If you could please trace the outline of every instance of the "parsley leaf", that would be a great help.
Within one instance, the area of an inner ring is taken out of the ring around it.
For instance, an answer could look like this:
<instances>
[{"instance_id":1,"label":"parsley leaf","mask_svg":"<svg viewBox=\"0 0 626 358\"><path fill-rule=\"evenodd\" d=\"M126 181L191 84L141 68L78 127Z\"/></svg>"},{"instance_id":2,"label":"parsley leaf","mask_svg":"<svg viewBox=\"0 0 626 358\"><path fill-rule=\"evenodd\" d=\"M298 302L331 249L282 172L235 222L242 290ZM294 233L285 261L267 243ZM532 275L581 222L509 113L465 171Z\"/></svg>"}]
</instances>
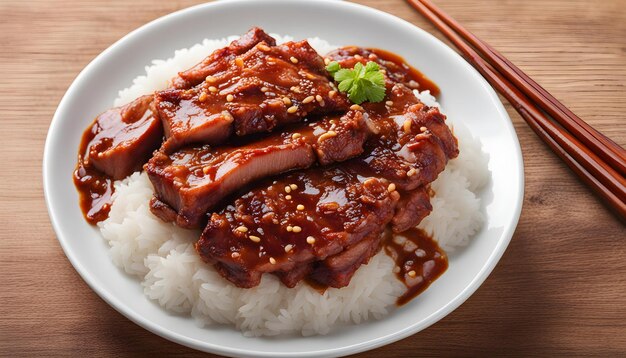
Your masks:
<instances>
[{"instance_id":1,"label":"parsley leaf","mask_svg":"<svg viewBox=\"0 0 626 358\"><path fill-rule=\"evenodd\" d=\"M330 76L334 76L335 73L341 69L341 68L340 64L336 61L332 61L326 66L326 70L332 75Z\"/></svg>"},{"instance_id":2,"label":"parsley leaf","mask_svg":"<svg viewBox=\"0 0 626 358\"><path fill-rule=\"evenodd\" d=\"M350 69L345 68L341 68L338 62L334 61L327 65L326 70L333 76L335 81L339 83L338 88L341 92L347 93L349 98L353 103L360 104L366 101L375 102L379 102L384 99L386 90L384 81L384 77L377 63L370 61L364 66L360 62L355 64L354 68Z\"/></svg>"}]
</instances>

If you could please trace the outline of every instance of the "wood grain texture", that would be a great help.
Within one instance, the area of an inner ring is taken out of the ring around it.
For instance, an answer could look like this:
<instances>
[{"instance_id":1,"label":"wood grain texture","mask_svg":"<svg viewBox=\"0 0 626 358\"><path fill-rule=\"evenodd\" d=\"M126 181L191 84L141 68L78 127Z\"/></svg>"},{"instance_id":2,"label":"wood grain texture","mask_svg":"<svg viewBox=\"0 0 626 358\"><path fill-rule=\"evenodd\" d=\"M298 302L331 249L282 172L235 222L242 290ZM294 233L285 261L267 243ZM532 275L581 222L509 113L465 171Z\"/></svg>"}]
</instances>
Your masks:
<instances>
[{"instance_id":1,"label":"wood grain texture","mask_svg":"<svg viewBox=\"0 0 626 358\"><path fill-rule=\"evenodd\" d=\"M90 60L126 33L153 19L202 1L125 1L67 0L62 2L37 0L0 1L0 120L0 150L4 163L0 179L0 355L13 356L145 356L162 355L201 356L198 352L157 337L124 318L93 293L74 270L60 248L50 224L44 202L41 177L41 161L46 132L57 104L73 79ZM586 355L623 356L626 352L626 229L539 140L507 103L507 107L520 139L525 162L526 194L521 220L509 249L484 285L460 308L425 331L396 343L361 355L365 357L512 355ZM623 146L626 142L626 3L622 0L538 0L516 1L464 0L436 0L437 4L523 69L581 117ZM442 38L436 30L401 0L361 0L357 1L399 16Z\"/></svg>"}]
</instances>

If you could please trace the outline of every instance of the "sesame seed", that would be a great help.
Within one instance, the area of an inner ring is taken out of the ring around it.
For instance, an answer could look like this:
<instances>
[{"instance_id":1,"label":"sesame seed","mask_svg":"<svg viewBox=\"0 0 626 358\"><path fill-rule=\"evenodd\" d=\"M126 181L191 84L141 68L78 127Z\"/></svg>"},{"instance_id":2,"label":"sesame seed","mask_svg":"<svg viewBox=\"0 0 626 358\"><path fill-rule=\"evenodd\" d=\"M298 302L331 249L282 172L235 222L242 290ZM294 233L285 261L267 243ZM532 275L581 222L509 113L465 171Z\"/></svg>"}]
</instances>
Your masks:
<instances>
[{"instance_id":1,"label":"sesame seed","mask_svg":"<svg viewBox=\"0 0 626 358\"><path fill-rule=\"evenodd\" d=\"M276 264L276 260L272 257L271 258L270 256L269 261L272 265Z\"/></svg>"},{"instance_id":2,"label":"sesame seed","mask_svg":"<svg viewBox=\"0 0 626 358\"><path fill-rule=\"evenodd\" d=\"M294 105L294 106L289 107L287 110L287 112L291 114L295 113L298 109L298 107Z\"/></svg>"},{"instance_id":3,"label":"sesame seed","mask_svg":"<svg viewBox=\"0 0 626 358\"><path fill-rule=\"evenodd\" d=\"M213 86L211 86L208 88L210 92L215 93L218 91L217 87Z\"/></svg>"},{"instance_id":4,"label":"sesame seed","mask_svg":"<svg viewBox=\"0 0 626 358\"><path fill-rule=\"evenodd\" d=\"M409 276L413 278L417 276L417 273L413 270L412 270L407 273L408 275Z\"/></svg>"},{"instance_id":5,"label":"sesame seed","mask_svg":"<svg viewBox=\"0 0 626 358\"><path fill-rule=\"evenodd\" d=\"M427 130L427 128L423 126L421 127L420 128L421 133L422 132L426 132Z\"/></svg>"},{"instance_id":6,"label":"sesame seed","mask_svg":"<svg viewBox=\"0 0 626 358\"><path fill-rule=\"evenodd\" d=\"M302 228L299 226L294 226L293 229L292 229L294 233L298 233L302 231Z\"/></svg>"},{"instance_id":7,"label":"sesame seed","mask_svg":"<svg viewBox=\"0 0 626 358\"><path fill-rule=\"evenodd\" d=\"M287 245L286 245L284 249L286 253L287 252L288 253L289 252L293 249L293 245L289 244Z\"/></svg>"},{"instance_id":8,"label":"sesame seed","mask_svg":"<svg viewBox=\"0 0 626 358\"><path fill-rule=\"evenodd\" d=\"M226 99L228 102L232 102L234 100L234 96L232 94L228 94L226 98Z\"/></svg>"},{"instance_id":9,"label":"sesame seed","mask_svg":"<svg viewBox=\"0 0 626 358\"><path fill-rule=\"evenodd\" d=\"M329 131L323 134L318 138L318 142L321 142L329 138L331 138L337 136L337 133L334 131Z\"/></svg>"},{"instance_id":10,"label":"sesame seed","mask_svg":"<svg viewBox=\"0 0 626 358\"><path fill-rule=\"evenodd\" d=\"M302 211L304 210L304 205L300 204L297 205L297 210Z\"/></svg>"},{"instance_id":11,"label":"sesame seed","mask_svg":"<svg viewBox=\"0 0 626 358\"><path fill-rule=\"evenodd\" d=\"M411 129L412 121L407 119L403 124L403 129L405 133L410 133Z\"/></svg>"},{"instance_id":12,"label":"sesame seed","mask_svg":"<svg viewBox=\"0 0 626 358\"><path fill-rule=\"evenodd\" d=\"M290 193L292 189L291 188L290 186L285 186L284 190L286 193Z\"/></svg>"},{"instance_id":13,"label":"sesame seed","mask_svg":"<svg viewBox=\"0 0 626 358\"><path fill-rule=\"evenodd\" d=\"M211 169L211 168L212 167L208 166L203 168L203 172L204 174L208 174Z\"/></svg>"},{"instance_id":14,"label":"sesame seed","mask_svg":"<svg viewBox=\"0 0 626 358\"><path fill-rule=\"evenodd\" d=\"M358 110L362 111L363 109L363 107L357 104L353 104L350 108L352 110Z\"/></svg>"},{"instance_id":15,"label":"sesame seed","mask_svg":"<svg viewBox=\"0 0 626 358\"><path fill-rule=\"evenodd\" d=\"M312 244L311 245L315 243L316 240L315 239L313 236L308 236L306 240L308 244Z\"/></svg>"},{"instance_id":16,"label":"sesame seed","mask_svg":"<svg viewBox=\"0 0 626 358\"><path fill-rule=\"evenodd\" d=\"M249 239L252 241L257 243L261 241L261 238L257 236L251 235L250 234Z\"/></svg>"},{"instance_id":17,"label":"sesame seed","mask_svg":"<svg viewBox=\"0 0 626 358\"><path fill-rule=\"evenodd\" d=\"M328 95L330 98L334 97L337 92L333 90L332 90L328 92Z\"/></svg>"},{"instance_id":18,"label":"sesame seed","mask_svg":"<svg viewBox=\"0 0 626 358\"><path fill-rule=\"evenodd\" d=\"M240 253L236 252L232 252L234 253L231 253L231 257L233 258L237 258L240 257Z\"/></svg>"},{"instance_id":19,"label":"sesame seed","mask_svg":"<svg viewBox=\"0 0 626 358\"><path fill-rule=\"evenodd\" d=\"M298 59L292 56L291 58L290 56L290 61L295 64L298 63Z\"/></svg>"},{"instance_id":20,"label":"sesame seed","mask_svg":"<svg viewBox=\"0 0 626 358\"><path fill-rule=\"evenodd\" d=\"M370 60L374 60L378 58L377 57L375 54L371 53L371 55L370 53L368 57Z\"/></svg>"},{"instance_id":21,"label":"sesame seed","mask_svg":"<svg viewBox=\"0 0 626 358\"><path fill-rule=\"evenodd\" d=\"M290 106L292 103L292 101L287 97L283 97L282 100L285 105Z\"/></svg>"},{"instance_id":22,"label":"sesame seed","mask_svg":"<svg viewBox=\"0 0 626 358\"><path fill-rule=\"evenodd\" d=\"M306 71L305 76L308 78L306 79L313 80L317 77L316 76L308 72L307 73Z\"/></svg>"},{"instance_id":23,"label":"sesame seed","mask_svg":"<svg viewBox=\"0 0 626 358\"><path fill-rule=\"evenodd\" d=\"M353 57L358 60L362 60L363 58L361 55L357 54Z\"/></svg>"},{"instance_id":24,"label":"sesame seed","mask_svg":"<svg viewBox=\"0 0 626 358\"><path fill-rule=\"evenodd\" d=\"M324 58L325 65L329 65L331 61L329 58Z\"/></svg>"},{"instance_id":25,"label":"sesame seed","mask_svg":"<svg viewBox=\"0 0 626 358\"><path fill-rule=\"evenodd\" d=\"M244 232L242 233L248 232L248 228L244 226L238 226L236 230L240 232Z\"/></svg>"},{"instance_id":26,"label":"sesame seed","mask_svg":"<svg viewBox=\"0 0 626 358\"><path fill-rule=\"evenodd\" d=\"M390 183L392 184L389 184L388 188L388 192L392 192L396 190L396 185L394 183Z\"/></svg>"},{"instance_id":27,"label":"sesame seed","mask_svg":"<svg viewBox=\"0 0 626 358\"><path fill-rule=\"evenodd\" d=\"M290 195L286 195L285 198L287 200L291 200L292 198L292 196Z\"/></svg>"},{"instance_id":28,"label":"sesame seed","mask_svg":"<svg viewBox=\"0 0 626 358\"><path fill-rule=\"evenodd\" d=\"M411 168L408 172L407 170L407 173L406 173L408 177L410 177L416 174L416 172L417 172L415 168Z\"/></svg>"},{"instance_id":29,"label":"sesame seed","mask_svg":"<svg viewBox=\"0 0 626 358\"><path fill-rule=\"evenodd\" d=\"M214 83L218 80L213 76L209 76L211 75L207 76L205 80L206 80L206 82L210 83Z\"/></svg>"},{"instance_id":30,"label":"sesame seed","mask_svg":"<svg viewBox=\"0 0 626 358\"><path fill-rule=\"evenodd\" d=\"M289 225L286 227L286 229L288 232L292 232L293 230L293 226Z\"/></svg>"},{"instance_id":31,"label":"sesame seed","mask_svg":"<svg viewBox=\"0 0 626 358\"><path fill-rule=\"evenodd\" d=\"M264 87L262 87L261 90L261 92L265 92L264 93L270 90L268 89L270 88Z\"/></svg>"},{"instance_id":32,"label":"sesame seed","mask_svg":"<svg viewBox=\"0 0 626 358\"><path fill-rule=\"evenodd\" d=\"M306 104L312 102L312 101L316 99L315 98L314 96L309 96L307 97L301 101L303 102L301 103Z\"/></svg>"},{"instance_id":33,"label":"sesame seed","mask_svg":"<svg viewBox=\"0 0 626 358\"><path fill-rule=\"evenodd\" d=\"M290 188L293 190L295 190L299 187L295 184L290 184Z\"/></svg>"},{"instance_id":34,"label":"sesame seed","mask_svg":"<svg viewBox=\"0 0 626 358\"><path fill-rule=\"evenodd\" d=\"M318 95L315 96L315 99L319 102L323 102L323 100L322 96L318 94Z\"/></svg>"},{"instance_id":35,"label":"sesame seed","mask_svg":"<svg viewBox=\"0 0 626 358\"><path fill-rule=\"evenodd\" d=\"M296 139L301 137L303 135L300 133L295 133L293 134L292 135L292 139Z\"/></svg>"},{"instance_id":36,"label":"sesame seed","mask_svg":"<svg viewBox=\"0 0 626 358\"><path fill-rule=\"evenodd\" d=\"M225 121L229 123L234 121L234 117L228 111L224 110L223 112L222 110L222 115Z\"/></svg>"},{"instance_id":37,"label":"sesame seed","mask_svg":"<svg viewBox=\"0 0 626 358\"><path fill-rule=\"evenodd\" d=\"M389 106L393 106L394 102L392 101L386 101L386 105Z\"/></svg>"},{"instance_id":38,"label":"sesame seed","mask_svg":"<svg viewBox=\"0 0 626 358\"><path fill-rule=\"evenodd\" d=\"M206 100L208 96L206 92L202 92L199 96L198 99L200 102L204 102Z\"/></svg>"},{"instance_id":39,"label":"sesame seed","mask_svg":"<svg viewBox=\"0 0 626 358\"><path fill-rule=\"evenodd\" d=\"M363 183L366 185L370 185L376 182L377 180L374 178L370 178L368 179Z\"/></svg>"},{"instance_id":40,"label":"sesame seed","mask_svg":"<svg viewBox=\"0 0 626 358\"><path fill-rule=\"evenodd\" d=\"M270 49L270 47L262 43L257 46L260 50L265 51L269 51Z\"/></svg>"},{"instance_id":41,"label":"sesame seed","mask_svg":"<svg viewBox=\"0 0 626 358\"><path fill-rule=\"evenodd\" d=\"M244 64L244 62L242 58L241 57L237 57L236 59L235 57L235 63L239 68L243 68Z\"/></svg>"}]
</instances>

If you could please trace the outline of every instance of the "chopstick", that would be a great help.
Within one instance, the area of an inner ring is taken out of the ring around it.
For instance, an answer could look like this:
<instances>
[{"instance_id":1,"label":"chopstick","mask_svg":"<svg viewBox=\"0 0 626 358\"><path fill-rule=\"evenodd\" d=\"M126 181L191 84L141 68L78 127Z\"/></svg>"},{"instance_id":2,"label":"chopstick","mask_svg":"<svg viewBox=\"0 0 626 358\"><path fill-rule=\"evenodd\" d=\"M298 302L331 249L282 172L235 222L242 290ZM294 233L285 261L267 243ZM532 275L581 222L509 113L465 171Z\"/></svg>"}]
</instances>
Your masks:
<instances>
[{"instance_id":1,"label":"chopstick","mask_svg":"<svg viewBox=\"0 0 626 358\"><path fill-rule=\"evenodd\" d=\"M495 68L533 100L537 103L560 124L564 127L622 175L626 175L626 150L585 122L572 112L542 87L496 50L486 43L479 39L452 18L446 14L429 0L419 0L458 34L481 52L485 54L490 53L494 56L483 56L485 60Z\"/></svg>"},{"instance_id":2,"label":"chopstick","mask_svg":"<svg viewBox=\"0 0 626 358\"><path fill-rule=\"evenodd\" d=\"M539 137L597 194L621 219L626 221L626 181L620 173L626 168L626 157L622 148L591 127L575 115L520 70L498 53L466 30L436 7L428 0L407 0L410 4L427 18L451 41L457 46L464 56L515 108ZM480 51L489 63L487 63L474 49L462 40L466 39ZM543 111L551 115L563 128L547 118ZM608 163L618 168L619 172ZM571 130L574 135L566 131Z\"/></svg>"}]
</instances>

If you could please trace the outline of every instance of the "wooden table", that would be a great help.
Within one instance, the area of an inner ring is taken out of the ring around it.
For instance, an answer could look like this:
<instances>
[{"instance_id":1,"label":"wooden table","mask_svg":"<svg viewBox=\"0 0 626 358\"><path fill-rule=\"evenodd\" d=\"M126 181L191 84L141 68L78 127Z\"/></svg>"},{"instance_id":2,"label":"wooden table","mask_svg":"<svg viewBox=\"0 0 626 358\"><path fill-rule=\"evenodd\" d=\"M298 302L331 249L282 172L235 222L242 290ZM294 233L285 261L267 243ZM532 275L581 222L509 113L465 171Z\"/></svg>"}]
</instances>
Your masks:
<instances>
[{"instance_id":1,"label":"wooden table","mask_svg":"<svg viewBox=\"0 0 626 358\"><path fill-rule=\"evenodd\" d=\"M159 354L201 355L195 351L160 338L132 323L102 301L80 278L62 252L50 224L43 197L41 174L41 161L46 133L57 104L76 75L91 59L128 32L153 19L202 1L124 1L69 0L63 1L0 1L0 152L4 158L0 179L0 355L30 355L149 356ZM368 353L363 357L431 355L581 355L594 354L610 356L626 355L626 229L539 140L507 102L507 108L517 131L525 159L526 193L521 220L508 251L486 282L465 304L437 324L416 335ZM626 142L626 4L623 0L585 1L557 0L500 1L480 0L437 0L438 4L471 30L498 49L583 118L623 146ZM440 34L401 0L363 0L358 1L404 18L441 38Z\"/></svg>"}]
</instances>

